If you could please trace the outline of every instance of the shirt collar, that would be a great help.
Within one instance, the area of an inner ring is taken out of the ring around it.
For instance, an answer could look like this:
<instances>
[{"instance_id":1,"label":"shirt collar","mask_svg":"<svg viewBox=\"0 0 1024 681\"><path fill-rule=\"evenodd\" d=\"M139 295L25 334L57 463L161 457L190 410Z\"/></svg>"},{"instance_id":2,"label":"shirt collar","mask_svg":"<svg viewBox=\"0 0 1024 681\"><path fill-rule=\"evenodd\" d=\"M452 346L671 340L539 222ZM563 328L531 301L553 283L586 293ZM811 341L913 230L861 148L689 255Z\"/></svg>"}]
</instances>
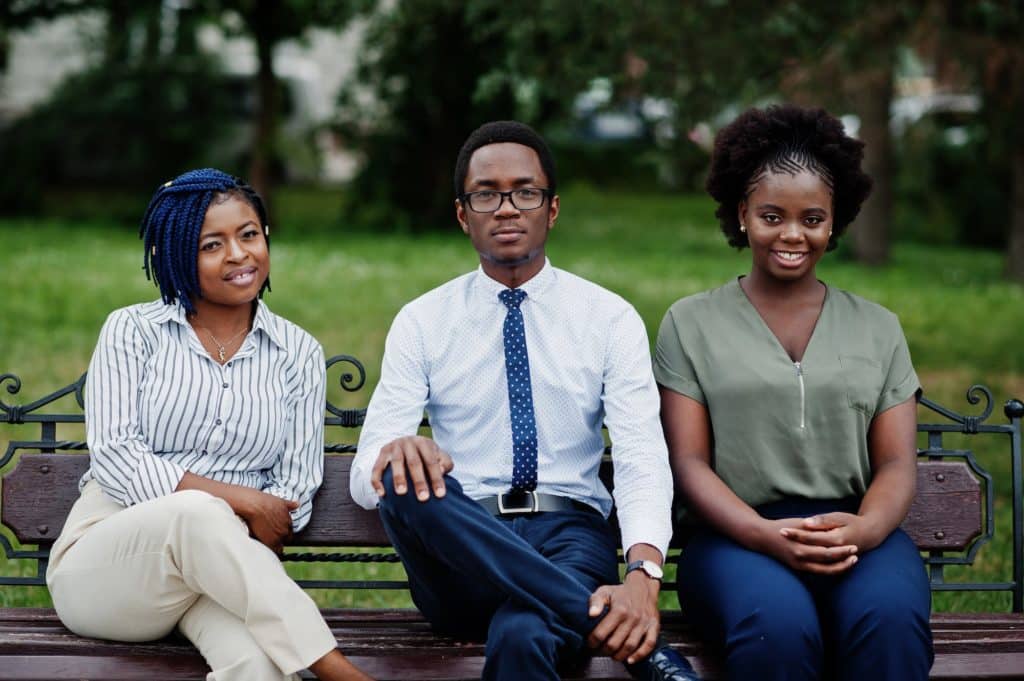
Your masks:
<instances>
[{"instance_id":1,"label":"shirt collar","mask_svg":"<svg viewBox=\"0 0 1024 681\"><path fill-rule=\"evenodd\" d=\"M183 326L189 326L185 310L179 301L169 304L160 304L162 301L157 301L142 312L142 316L156 324L161 324L169 322L175 322ZM257 300L257 305L252 327L254 331L258 330L267 336L270 340L281 348L285 348L280 330L274 316L262 300Z\"/></svg>"},{"instance_id":2,"label":"shirt collar","mask_svg":"<svg viewBox=\"0 0 1024 681\"><path fill-rule=\"evenodd\" d=\"M184 308L178 300L172 303L165 303L162 301L155 301L141 311L141 315L155 324L162 324L171 321L184 325L188 324Z\"/></svg>"},{"instance_id":3,"label":"shirt collar","mask_svg":"<svg viewBox=\"0 0 1024 681\"><path fill-rule=\"evenodd\" d=\"M260 330L274 343L282 349L286 348L278 325L277 320L263 301L258 298L257 307L253 321L253 330Z\"/></svg>"},{"instance_id":4,"label":"shirt collar","mask_svg":"<svg viewBox=\"0 0 1024 681\"><path fill-rule=\"evenodd\" d=\"M551 265L549 259L545 257L544 265L538 273L518 287L526 292L528 299L539 300L557 279L555 269ZM477 269L476 288L487 298L501 305L498 295L501 291L508 289L506 285L493 279L484 272L482 265Z\"/></svg>"}]
</instances>

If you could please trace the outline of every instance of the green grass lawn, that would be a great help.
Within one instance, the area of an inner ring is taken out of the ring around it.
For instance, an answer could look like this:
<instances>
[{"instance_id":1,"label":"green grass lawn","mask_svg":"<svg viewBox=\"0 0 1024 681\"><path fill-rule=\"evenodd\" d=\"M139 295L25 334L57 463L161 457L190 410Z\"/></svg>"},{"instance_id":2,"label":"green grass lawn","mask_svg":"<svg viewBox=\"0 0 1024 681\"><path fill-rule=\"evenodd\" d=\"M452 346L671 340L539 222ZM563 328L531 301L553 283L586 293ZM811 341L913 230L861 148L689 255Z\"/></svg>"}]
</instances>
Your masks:
<instances>
[{"instance_id":1,"label":"green grass lawn","mask_svg":"<svg viewBox=\"0 0 1024 681\"><path fill-rule=\"evenodd\" d=\"M347 353L360 357L368 371L368 386L357 395L344 394L336 384L330 388L330 399L346 406L364 405L378 376L384 338L393 316L403 304L423 292L477 266L474 251L454 222L448 233L429 235L375 235L347 226L335 217L340 196L307 190L285 190L278 198L279 223L272 232L272 291L266 300L276 312L298 323L319 338L328 354ZM76 379L85 370L100 326L112 308L156 298L157 291L141 272L141 248L133 230L84 219L52 218L41 220L0 219L0 373L15 373L24 381L19 395L0 394L3 401L27 403ZM1002 254L900 243L894 248L892 265L877 270L864 267L830 253L818 268L823 280L884 304L900 316L926 394L959 411L975 413L962 394L974 381L990 385L1000 404L1010 395L1024 397L1024 289L1001 281ZM605 193L577 186L562 194L562 213L548 245L552 262L620 293L638 308L653 338L665 310L676 298L718 285L749 268L749 253L730 250L715 225L712 205L703 197ZM995 580L1010 578L1010 547L1005 522L996 541L981 550L973 575ZM1002 442L978 449L981 460L996 476L1000 507L1009 505L1008 447ZM1009 599L998 594L941 595L936 602L941 609L1005 609ZM401 595L316 592L320 604L407 603ZM43 590L0 590L0 605L46 604ZM33 436L26 427L0 427L0 452L8 440ZM301 566L295 574L336 573L343 568ZM57 437L82 438L81 429L69 428ZM20 571L0 558L0 571Z\"/></svg>"}]
</instances>

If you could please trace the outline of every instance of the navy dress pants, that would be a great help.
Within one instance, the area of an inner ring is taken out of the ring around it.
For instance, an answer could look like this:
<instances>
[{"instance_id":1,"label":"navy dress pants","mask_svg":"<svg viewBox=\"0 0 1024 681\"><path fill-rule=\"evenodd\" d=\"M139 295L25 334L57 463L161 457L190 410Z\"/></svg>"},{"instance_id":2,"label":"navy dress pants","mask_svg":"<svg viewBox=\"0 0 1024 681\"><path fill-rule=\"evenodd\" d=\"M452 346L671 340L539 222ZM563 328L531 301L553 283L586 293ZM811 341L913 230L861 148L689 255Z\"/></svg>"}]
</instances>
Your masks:
<instances>
[{"instance_id":1,"label":"navy dress pants","mask_svg":"<svg viewBox=\"0 0 1024 681\"><path fill-rule=\"evenodd\" d=\"M577 510L544 513L507 519L494 517L466 495L457 480L446 475L446 496L419 502L411 490L404 495L395 495L390 470L385 472L384 483L388 493L381 498L379 508L384 527L408 574L411 594L416 605L437 631L464 640L482 640L486 635L486 660L482 679L517 681L558 679L558 664L576 662L587 652L586 637L600 619L588 617L590 595L602 584L618 584L617 539L606 521L599 513Z\"/></svg>"},{"instance_id":2,"label":"navy dress pants","mask_svg":"<svg viewBox=\"0 0 1024 681\"><path fill-rule=\"evenodd\" d=\"M725 650L727 678L790 681L822 679L911 681L927 679L933 658L930 624L930 590L917 548L903 531L897 528L880 546L859 556L857 564L839 576L823 576L792 570L769 556L749 550L717 532L702 528L690 541L678 559L679 599L684 612L697 621L707 637ZM780 502L757 508L764 518L804 517L833 510L856 510L856 503L801 501Z\"/></svg>"}]
</instances>

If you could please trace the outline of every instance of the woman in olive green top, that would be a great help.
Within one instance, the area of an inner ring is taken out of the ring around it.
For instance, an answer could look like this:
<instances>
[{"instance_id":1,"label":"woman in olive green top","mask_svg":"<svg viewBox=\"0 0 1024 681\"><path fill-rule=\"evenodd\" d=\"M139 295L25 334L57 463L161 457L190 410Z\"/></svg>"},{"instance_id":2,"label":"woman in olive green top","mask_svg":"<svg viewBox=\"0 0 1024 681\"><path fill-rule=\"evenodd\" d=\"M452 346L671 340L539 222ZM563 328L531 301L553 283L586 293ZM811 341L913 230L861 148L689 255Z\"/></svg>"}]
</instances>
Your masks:
<instances>
[{"instance_id":1,"label":"woman in olive green top","mask_svg":"<svg viewBox=\"0 0 1024 681\"><path fill-rule=\"evenodd\" d=\"M706 633L725 649L729 679L748 679L926 679L932 660L929 587L917 549L899 527L914 495L917 379L899 322L891 312L857 296L825 285L815 277L815 266L857 214L871 187L860 168L862 144L846 136L840 122L821 110L775 107L746 112L717 135L707 188L719 205L717 215L731 246L751 248L751 273L713 290L682 299L669 308L659 332L654 366L662 397L662 415L678 491L699 527L679 558L679 596L683 608L707 624Z\"/></svg>"}]
</instances>

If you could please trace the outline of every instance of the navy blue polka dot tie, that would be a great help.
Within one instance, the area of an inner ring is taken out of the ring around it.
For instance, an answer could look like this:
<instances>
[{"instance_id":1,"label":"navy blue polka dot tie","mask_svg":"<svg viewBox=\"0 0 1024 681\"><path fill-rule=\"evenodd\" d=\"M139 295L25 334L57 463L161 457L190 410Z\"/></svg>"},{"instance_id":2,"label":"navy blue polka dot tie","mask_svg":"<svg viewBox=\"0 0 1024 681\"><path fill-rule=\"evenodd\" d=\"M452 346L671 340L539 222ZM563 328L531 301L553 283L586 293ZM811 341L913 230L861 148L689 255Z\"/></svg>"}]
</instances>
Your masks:
<instances>
[{"instance_id":1,"label":"navy blue polka dot tie","mask_svg":"<svg viewBox=\"0 0 1024 681\"><path fill-rule=\"evenodd\" d=\"M513 442L513 471L511 492L534 491L537 483L537 434L523 316L519 306L528 294L520 289L505 289L497 295L508 309L503 328L503 336Z\"/></svg>"}]
</instances>

